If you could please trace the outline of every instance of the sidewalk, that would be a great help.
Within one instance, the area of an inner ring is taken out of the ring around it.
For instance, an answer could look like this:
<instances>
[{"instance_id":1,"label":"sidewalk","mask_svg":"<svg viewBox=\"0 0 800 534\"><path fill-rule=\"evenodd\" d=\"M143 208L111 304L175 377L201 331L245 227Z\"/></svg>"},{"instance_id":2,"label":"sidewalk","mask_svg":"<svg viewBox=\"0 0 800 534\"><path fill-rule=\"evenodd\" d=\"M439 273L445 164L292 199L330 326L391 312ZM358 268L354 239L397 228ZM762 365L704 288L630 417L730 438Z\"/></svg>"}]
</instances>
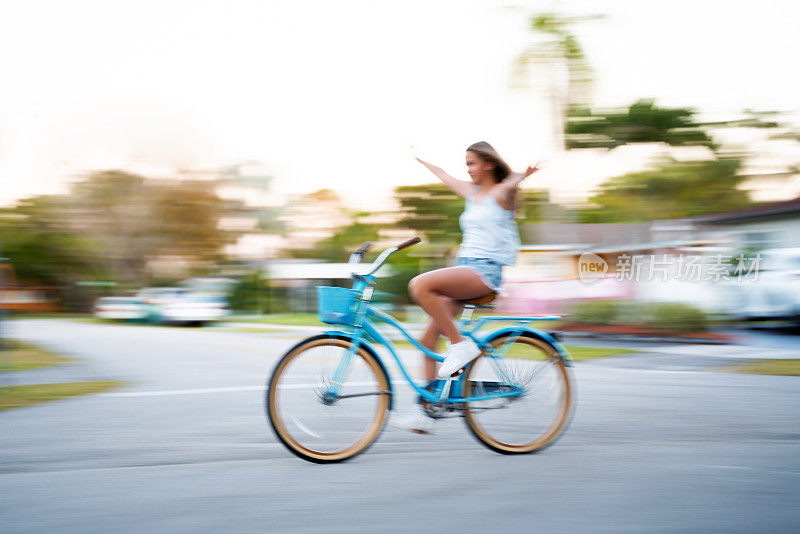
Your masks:
<instances>
[{"instance_id":1,"label":"sidewalk","mask_svg":"<svg viewBox=\"0 0 800 534\"><path fill-rule=\"evenodd\" d=\"M107 376L99 375L93 368L90 362L82 361L76 361L61 365L18 371L12 371L0 373L0 387L11 386L65 383L78 382L108 381L114 379Z\"/></svg>"}]
</instances>

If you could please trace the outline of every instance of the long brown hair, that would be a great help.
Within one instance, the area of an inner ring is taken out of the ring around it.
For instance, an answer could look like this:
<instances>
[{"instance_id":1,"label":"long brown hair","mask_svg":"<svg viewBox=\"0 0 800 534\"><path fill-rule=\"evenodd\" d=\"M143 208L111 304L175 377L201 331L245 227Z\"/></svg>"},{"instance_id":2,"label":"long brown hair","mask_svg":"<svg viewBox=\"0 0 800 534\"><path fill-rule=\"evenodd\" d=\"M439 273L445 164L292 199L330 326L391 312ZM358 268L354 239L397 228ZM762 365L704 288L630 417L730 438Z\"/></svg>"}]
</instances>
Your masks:
<instances>
[{"instance_id":1,"label":"long brown hair","mask_svg":"<svg viewBox=\"0 0 800 534\"><path fill-rule=\"evenodd\" d=\"M510 175L512 171L509 165L502 159L494 148L488 143L484 141L480 141L471 145L467 150L476 154L482 161L493 163L495 165L493 170L496 183L500 183ZM515 218L521 218L522 215L519 198L519 189L517 189L514 196L512 210L515 214Z\"/></svg>"},{"instance_id":2,"label":"long brown hair","mask_svg":"<svg viewBox=\"0 0 800 534\"><path fill-rule=\"evenodd\" d=\"M481 160L494 164L494 170L493 168L495 183L500 183L511 173L511 169L499 155L495 149L487 142L483 141L479 141L471 145L467 148L467 151L475 153Z\"/></svg>"}]
</instances>

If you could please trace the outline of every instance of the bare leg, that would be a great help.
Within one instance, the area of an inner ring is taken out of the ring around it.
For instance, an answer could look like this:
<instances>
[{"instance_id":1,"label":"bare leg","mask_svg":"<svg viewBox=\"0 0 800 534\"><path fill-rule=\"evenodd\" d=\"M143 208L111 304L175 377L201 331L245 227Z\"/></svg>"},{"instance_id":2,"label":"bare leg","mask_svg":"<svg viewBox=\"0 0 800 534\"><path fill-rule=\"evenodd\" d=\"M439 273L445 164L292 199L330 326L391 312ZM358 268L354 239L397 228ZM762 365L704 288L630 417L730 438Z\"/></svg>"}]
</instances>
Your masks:
<instances>
[{"instance_id":1,"label":"bare leg","mask_svg":"<svg viewBox=\"0 0 800 534\"><path fill-rule=\"evenodd\" d=\"M421 344L432 351L436 351L436 346L441 334L434 320L430 319L426 328L420 340ZM425 369L424 376L427 381L433 381L436 377L436 370L437 362L429 357L425 356L423 357ZM449 307L451 317L455 318L463 307L456 301L447 297L440 297L446 306Z\"/></svg>"},{"instance_id":2,"label":"bare leg","mask_svg":"<svg viewBox=\"0 0 800 534\"><path fill-rule=\"evenodd\" d=\"M452 318L451 313L442 297L447 297L454 300L459 300L475 298L489 293L493 291L485 284L478 274L468 267L452 267L428 272L415 277L409 284L409 292L411 296L426 312L433 320L439 332L450 340L453 345L463 340Z\"/></svg>"}]
</instances>

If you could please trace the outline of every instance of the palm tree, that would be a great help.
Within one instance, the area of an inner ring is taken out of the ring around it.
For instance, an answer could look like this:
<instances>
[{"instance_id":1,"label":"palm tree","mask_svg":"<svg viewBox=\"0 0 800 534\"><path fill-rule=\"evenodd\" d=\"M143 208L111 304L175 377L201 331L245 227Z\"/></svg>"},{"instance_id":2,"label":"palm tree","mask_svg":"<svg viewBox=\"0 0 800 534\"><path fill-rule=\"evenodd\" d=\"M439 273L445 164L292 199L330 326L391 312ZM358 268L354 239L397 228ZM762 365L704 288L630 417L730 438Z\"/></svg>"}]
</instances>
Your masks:
<instances>
[{"instance_id":1,"label":"palm tree","mask_svg":"<svg viewBox=\"0 0 800 534\"><path fill-rule=\"evenodd\" d=\"M545 67L546 89L553 117L554 135L558 146L566 147L565 130L567 117L589 107L594 75L592 68L588 63L582 47L572 30L573 26L577 23L605 18L601 15L575 16L567 16L553 13L530 14L528 21L529 28L538 38L524 49L514 61L509 84L511 88L526 90L530 88L529 82L532 69L537 65Z\"/></svg>"}]
</instances>

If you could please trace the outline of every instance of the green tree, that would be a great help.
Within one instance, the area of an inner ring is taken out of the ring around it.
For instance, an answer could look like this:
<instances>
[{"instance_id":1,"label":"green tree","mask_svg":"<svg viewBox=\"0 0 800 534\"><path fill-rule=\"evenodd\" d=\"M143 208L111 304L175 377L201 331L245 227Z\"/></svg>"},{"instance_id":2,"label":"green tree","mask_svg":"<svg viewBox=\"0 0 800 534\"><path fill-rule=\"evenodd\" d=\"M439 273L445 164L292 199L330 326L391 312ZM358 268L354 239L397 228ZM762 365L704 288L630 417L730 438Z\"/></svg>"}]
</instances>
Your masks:
<instances>
[{"instance_id":1,"label":"green tree","mask_svg":"<svg viewBox=\"0 0 800 534\"><path fill-rule=\"evenodd\" d=\"M288 296L288 288L272 284L262 271L256 270L240 277L237 284L233 288L228 298L231 308L237 312L252 313L281 313L291 311Z\"/></svg>"},{"instance_id":2,"label":"green tree","mask_svg":"<svg viewBox=\"0 0 800 534\"><path fill-rule=\"evenodd\" d=\"M591 104L591 91L594 74L576 34L577 24L603 16L574 17L552 12L531 15L528 20L529 28L538 39L520 53L512 67L511 86L527 88L531 68L544 67L544 77L554 117L555 135L567 149L596 148L612 148L629 143L663 143L675 146L705 146L718 153L715 161L664 162L654 169L620 176L603 184L600 191L590 199L592 206L578 211L578 220L585 222L627 222L696 215L743 208L751 204L746 192L735 188L748 177L738 174L743 156L730 157L714 143L709 132L713 128L743 127L778 128L780 113L745 111L745 118L733 121L699 123L691 108L659 108L652 99L642 99L623 110L593 110ZM795 138L791 132L783 132L783 138ZM784 175L792 175L790 167Z\"/></svg>"},{"instance_id":3,"label":"green tree","mask_svg":"<svg viewBox=\"0 0 800 534\"><path fill-rule=\"evenodd\" d=\"M347 262L351 253L366 241L378 241L380 227L377 225L359 222L358 216L352 223L339 229L331 236L318 242L308 253L310 257L319 258L332 262Z\"/></svg>"},{"instance_id":4,"label":"green tree","mask_svg":"<svg viewBox=\"0 0 800 534\"><path fill-rule=\"evenodd\" d=\"M399 226L412 229L425 237L428 242L434 243L455 244L461 241L459 218L464 209L465 200L454 193L443 184L427 184L415 186L402 186L395 189L395 197L400 205L403 216L398 222ZM530 189L520 189L517 219L520 224L538 222L547 218L556 208L549 200L549 195L546 190Z\"/></svg>"},{"instance_id":5,"label":"green tree","mask_svg":"<svg viewBox=\"0 0 800 534\"><path fill-rule=\"evenodd\" d=\"M40 225L39 221L22 219L4 213L0 227L0 242L3 246L2 253L8 258L13 268L18 282L25 285L42 286L69 286L83 280L104 280L109 276L95 260L95 244L81 236L62 229L55 229Z\"/></svg>"},{"instance_id":6,"label":"green tree","mask_svg":"<svg viewBox=\"0 0 800 534\"><path fill-rule=\"evenodd\" d=\"M585 52L574 31L575 26L583 22L602 19L603 15L571 16L551 12L533 14L528 16L528 25L536 40L530 44L516 57L512 67L510 82L511 87L519 89L528 89L531 70L537 66L544 67L547 93L550 104L556 139L562 139L566 128L567 117L590 106L592 88L594 81L594 72L587 60ZM561 74L566 71L566 78Z\"/></svg>"},{"instance_id":7,"label":"green tree","mask_svg":"<svg viewBox=\"0 0 800 534\"><path fill-rule=\"evenodd\" d=\"M91 293L77 287L77 283L83 281L109 281L111 275L97 256L97 243L63 224L61 217L66 208L64 196L41 196L22 201L14 208L7 209L0 213L0 241L3 255L9 258L17 282L25 286L43 286L53 288L66 309L76 310L83 309L91 303ZM5 283L13 282L6 278Z\"/></svg>"},{"instance_id":8,"label":"green tree","mask_svg":"<svg viewBox=\"0 0 800 534\"><path fill-rule=\"evenodd\" d=\"M151 196L151 205L147 208L157 225L153 232L156 238L148 243L153 248L149 251L149 255L174 255L187 257L199 261L212 261L219 258L222 246L231 242L234 237L219 229L219 219L229 211L206 182L181 182L180 184L160 186Z\"/></svg>"},{"instance_id":9,"label":"green tree","mask_svg":"<svg viewBox=\"0 0 800 534\"><path fill-rule=\"evenodd\" d=\"M601 111L593 112L586 109L575 109L566 122L566 145L568 149L600 147L611 148L628 143L661 142L671 145L694 145L714 147L711 139L700 124L694 120L694 112L687 108L658 108L652 100L639 100L624 111Z\"/></svg>"},{"instance_id":10,"label":"green tree","mask_svg":"<svg viewBox=\"0 0 800 534\"><path fill-rule=\"evenodd\" d=\"M149 277L146 263L157 258L167 256L183 258L191 263L208 262L217 258L223 246L231 242L234 237L219 228L219 218L225 211L225 205L213 191L211 183L190 181L174 182L159 182L147 180L140 176L120 171L102 171L93 173L73 186L65 223L98 243L98 253L119 279L135 285L147 284Z\"/></svg>"},{"instance_id":11,"label":"green tree","mask_svg":"<svg viewBox=\"0 0 800 534\"><path fill-rule=\"evenodd\" d=\"M120 171L104 171L90 174L84 180L74 184L69 195L40 196L20 201L17 207L4 211L3 246L21 280L37 283L64 285L79 280L114 280L135 288L149 281L147 262L164 256L179 257L193 263L210 262L217 258L223 246L234 237L219 229L218 221L226 207L214 194L210 184L201 182L158 182Z\"/></svg>"},{"instance_id":12,"label":"green tree","mask_svg":"<svg viewBox=\"0 0 800 534\"><path fill-rule=\"evenodd\" d=\"M747 192L736 188L747 177L737 174L741 164L739 158L725 157L716 160L683 162L667 161L653 169L624 175L610 180L601 186L600 192L590 198L591 207L578 211L578 222L644 222L659 219L680 218L741 209L751 204Z\"/></svg>"},{"instance_id":13,"label":"green tree","mask_svg":"<svg viewBox=\"0 0 800 534\"><path fill-rule=\"evenodd\" d=\"M520 189L519 205L517 219L519 224L525 224L542 222L547 220L560 219L564 214L566 210L550 201L549 191L545 189Z\"/></svg>"},{"instance_id":14,"label":"green tree","mask_svg":"<svg viewBox=\"0 0 800 534\"><path fill-rule=\"evenodd\" d=\"M540 39L525 48L516 58L513 66L511 82L513 86L526 87L531 67L536 64L548 64L557 68L565 66L568 73L566 99L562 106L569 109L587 106L590 100L590 93L594 78L593 70L587 60L584 50L573 29L579 23L594 20L603 19L603 15L571 16L551 12L528 15L528 27Z\"/></svg>"},{"instance_id":15,"label":"green tree","mask_svg":"<svg viewBox=\"0 0 800 534\"><path fill-rule=\"evenodd\" d=\"M395 197L400 205L403 216L398 222L399 226L411 229L424 236L428 242L435 242L456 243L460 241L460 229L458 219L464 208L464 199L455 194L443 184L427 184L412 186L403 186L395 188Z\"/></svg>"}]
</instances>

